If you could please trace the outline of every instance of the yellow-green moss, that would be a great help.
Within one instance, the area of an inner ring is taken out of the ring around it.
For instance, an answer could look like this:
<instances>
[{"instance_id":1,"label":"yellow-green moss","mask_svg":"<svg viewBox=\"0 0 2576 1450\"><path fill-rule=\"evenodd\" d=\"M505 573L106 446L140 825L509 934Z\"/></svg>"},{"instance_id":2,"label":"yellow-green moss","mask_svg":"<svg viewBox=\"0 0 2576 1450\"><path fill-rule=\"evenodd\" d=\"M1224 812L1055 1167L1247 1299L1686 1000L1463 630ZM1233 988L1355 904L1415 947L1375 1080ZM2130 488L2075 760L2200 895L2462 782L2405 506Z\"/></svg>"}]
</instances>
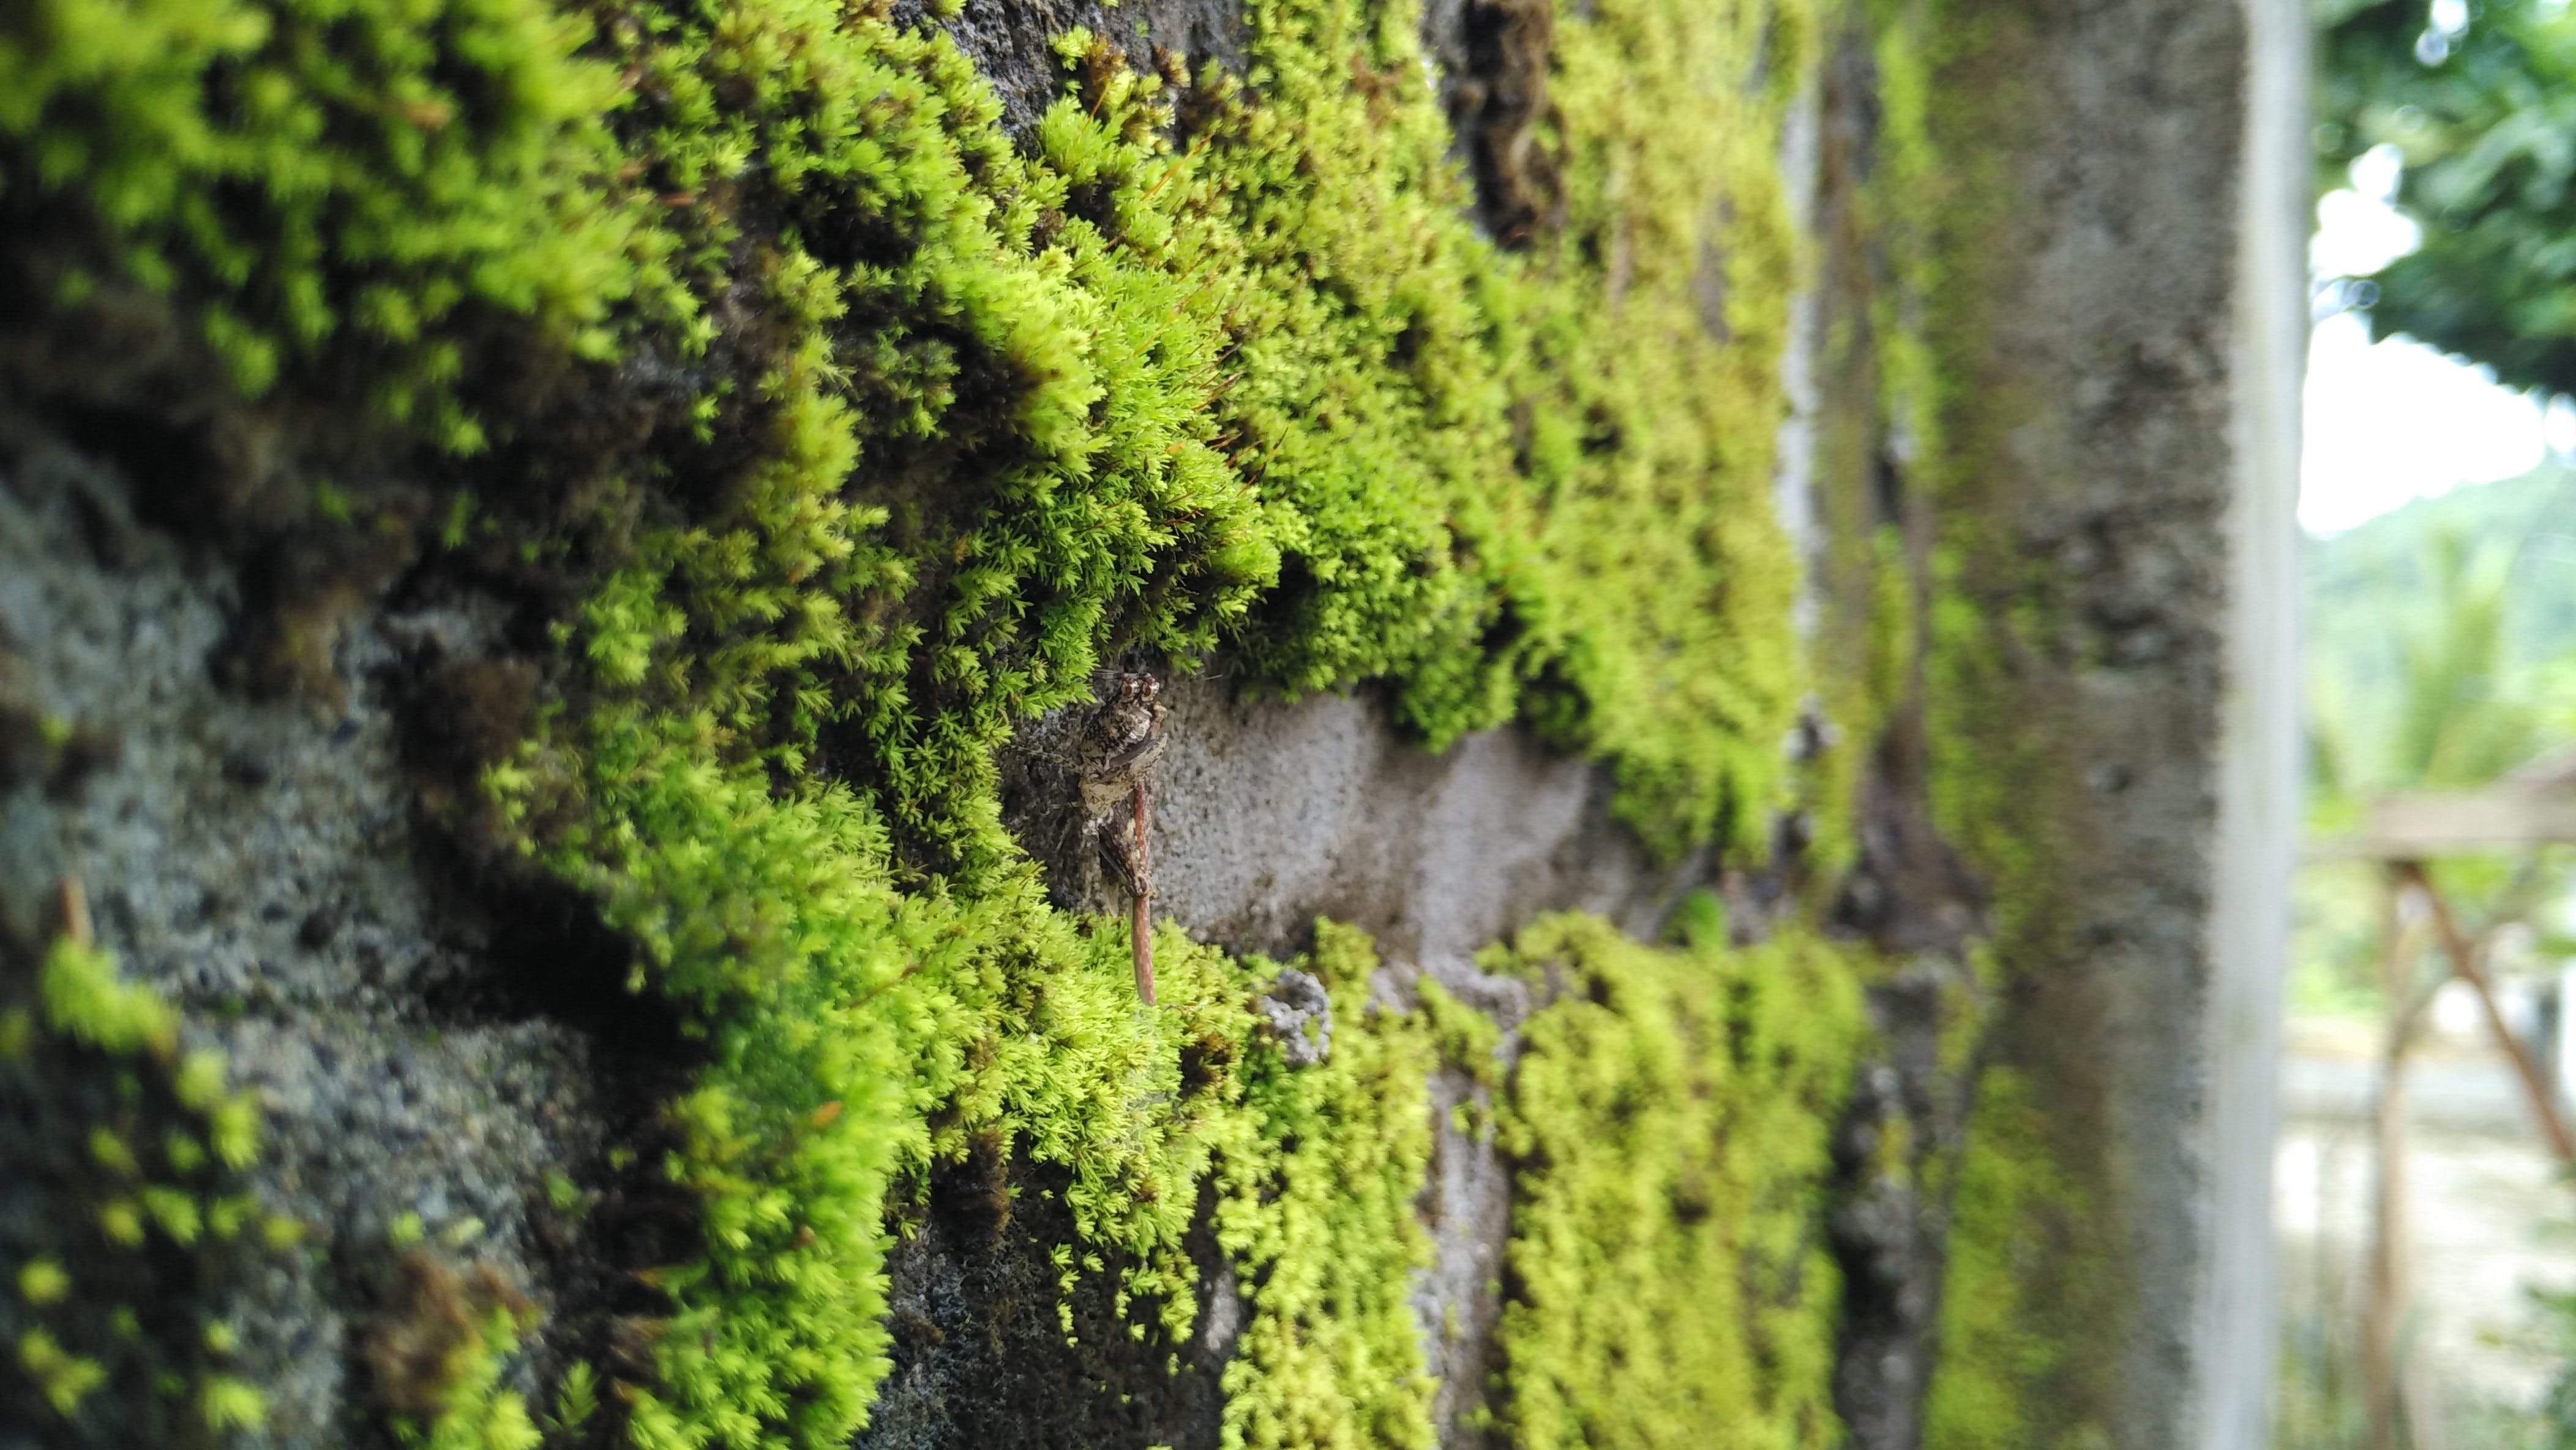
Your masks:
<instances>
[{"instance_id":1,"label":"yellow-green moss","mask_svg":"<svg viewBox=\"0 0 2576 1450\"><path fill-rule=\"evenodd\" d=\"M1958 1172L1940 1331L1943 1356L1924 1410L1926 1444L1947 1447L2086 1444L2090 1410L2101 1394L2104 1366L2088 1361L2095 1328L2118 1307L2105 1299L2111 1281L2092 1222L2099 1208L2086 1184L2064 1168L2025 1075L2000 1066L1985 1072ZM2042 1393L2072 1385L2091 1393Z\"/></svg>"},{"instance_id":2,"label":"yellow-green moss","mask_svg":"<svg viewBox=\"0 0 2576 1450\"><path fill-rule=\"evenodd\" d=\"M501 1377L524 1332L535 1326L535 1313L506 1305L494 1305L458 1339L438 1371L444 1382L437 1409L420 1422L398 1417L391 1426L397 1443L409 1450L535 1450L544 1438L530 1416L523 1396L501 1387Z\"/></svg>"},{"instance_id":3,"label":"yellow-green moss","mask_svg":"<svg viewBox=\"0 0 2576 1450\"><path fill-rule=\"evenodd\" d=\"M1685 949L1652 948L1627 939L1597 918L1561 915L1527 927L1490 965L1554 984L1564 995L1529 1021L1501 1140L1519 1165L1502 1344L1507 1360L1503 1421L1516 1447L1827 1447L1842 1435L1829 1397L1839 1278L1820 1241L1820 1199L1830 1143L1863 1033L1859 981L1843 951L1803 935L1784 935L1754 949L1730 950L1712 918Z\"/></svg>"},{"instance_id":4,"label":"yellow-green moss","mask_svg":"<svg viewBox=\"0 0 2576 1450\"><path fill-rule=\"evenodd\" d=\"M1757 829L1790 705L1789 565L1766 508L1790 247L1771 161L1784 97L1805 67L1806 11L1748 0L1713 17L1666 0L1605 4L1557 26L1552 145L1568 179L1564 223L1531 255L1504 255L1472 231L1407 4L1252 5L1248 84L1203 75L1176 142L1165 87L1095 50L1023 158L998 131L996 103L947 40L810 0L555 12L538 0L458 0L428 9L251 0L41 0L0 34L0 200L22 219L96 238L113 265L21 256L67 308L107 281L170 294L249 393L289 370L312 391L358 390L458 450L518 425L517 400L477 393L481 348L707 359L694 408L700 428L756 455L716 480L709 527L732 599L691 651L763 676L805 645L837 654L836 713L866 723L884 780L933 832L964 809L942 786L979 768L939 722L1006 719L1074 689L1105 642L1197 652L1226 641L1260 678L1290 690L1393 677L1403 714L1436 743L1524 711L1566 743L1619 764L1625 809L1663 845ZM831 603L885 627L837 630L815 610Z\"/></svg>"},{"instance_id":5,"label":"yellow-green moss","mask_svg":"<svg viewBox=\"0 0 2576 1450\"><path fill-rule=\"evenodd\" d=\"M1427 1083L1436 1048L1429 1012L1399 1016L1370 1004L1376 955L1363 935L1324 924L1308 964L1331 994L1334 1026L1330 1053L1321 1065L1288 1072L1275 1054L1256 1054L1248 1065L1245 1102L1249 1141L1227 1153L1218 1177L1217 1234L1249 1292L1253 1309L1224 1374L1223 1443L1230 1449L1428 1450L1431 1400L1411 1299L1415 1272L1429 1262L1429 1242L1413 1210L1429 1161L1432 1128Z\"/></svg>"},{"instance_id":6,"label":"yellow-green moss","mask_svg":"<svg viewBox=\"0 0 2576 1450\"><path fill-rule=\"evenodd\" d=\"M484 440L460 395L480 313L505 313L535 325L519 339L595 357L612 349L611 308L657 288L662 276L643 198L623 181L605 118L622 92L615 69L576 54L590 36L584 20L516 0L466 0L433 6L209 0L45 0L0 22L0 199L18 225L62 224L68 251L40 281L75 306L103 283L121 282L184 298L200 336L245 393L262 394L284 377L338 392L337 367L360 363L364 396L388 419L417 422L447 446L472 449Z\"/></svg>"},{"instance_id":7,"label":"yellow-green moss","mask_svg":"<svg viewBox=\"0 0 2576 1450\"><path fill-rule=\"evenodd\" d=\"M0 1383L0 1411L31 1427L60 1421L95 1422L93 1407L107 1402L119 1430L160 1443L221 1443L265 1418L265 1394L233 1373L235 1329L220 1317L227 1294L273 1250L256 1231L266 1222L239 1175L256 1157L259 1122L249 1095L227 1089L220 1055L181 1050L176 1013L147 988L120 980L110 955L83 940L57 938L33 976L33 1003L0 999L0 1097L36 1108L21 1123L9 1171L52 1194L53 1211L36 1236L44 1251L5 1270L0 1310L14 1383Z\"/></svg>"}]
</instances>

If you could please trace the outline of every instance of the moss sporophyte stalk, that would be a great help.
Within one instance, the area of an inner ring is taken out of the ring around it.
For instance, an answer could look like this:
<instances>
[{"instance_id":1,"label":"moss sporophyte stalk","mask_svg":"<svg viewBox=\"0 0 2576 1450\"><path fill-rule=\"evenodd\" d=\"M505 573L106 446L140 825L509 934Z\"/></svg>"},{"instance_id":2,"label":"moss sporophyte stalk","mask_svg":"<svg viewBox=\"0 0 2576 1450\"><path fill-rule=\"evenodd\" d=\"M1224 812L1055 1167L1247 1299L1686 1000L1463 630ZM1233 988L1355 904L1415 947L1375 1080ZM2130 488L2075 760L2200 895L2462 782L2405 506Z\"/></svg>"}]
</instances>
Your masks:
<instances>
[{"instance_id":1,"label":"moss sporophyte stalk","mask_svg":"<svg viewBox=\"0 0 2576 1450\"><path fill-rule=\"evenodd\" d=\"M243 395L354 396L461 479L444 547L571 580L550 704L483 784L519 852L587 893L704 1052L693 1083L666 1106L660 1173L696 1206L693 1253L643 1270L669 1302L648 1375L602 1365L559 1387L557 1420L613 1414L636 1446L839 1446L861 1421L888 1363L884 1277L890 1217L973 1143L1061 1173L1076 1233L1063 1273L1115 1259L1137 1334L1186 1335L1197 1273L1182 1246L1203 1196L1252 1309L1223 1380L1228 1445L1427 1445L1430 1395L1406 1295L1426 1248L1410 1206L1425 1171L1438 1010L1371 1005L1368 944L1326 925L1305 963L1333 996L1335 1046L1322 1066L1290 1071L1253 1028L1274 969L1154 925L1155 1009L1137 1011L1131 925L1058 911L1001 823L994 750L1041 712L1090 701L1105 661L1226 657L1249 687L1285 694L1381 682L1398 718L1432 748L1515 718L1615 772L1619 809L1658 850L1751 845L1791 790L1779 754L1802 691L1789 616L1795 567L1769 507L1793 246L1773 157L1816 27L1804 3L1599 0L1556 17L1542 125L1560 196L1504 250L1480 232L1412 4L1249 0L1240 67L1152 65L1080 30L1056 42L1066 88L1017 145L991 88L940 27L824 0L554 6L528 0L32 0L0 21L0 199L14 216L97 244L43 266L52 306L70 316L107 288L161 300ZM1823 1436L1829 1276L1796 1236L1854 1029L1851 964L1822 942L1648 949L1569 918L1513 949L1594 983L1526 1026L1540 1065L1501 1107L1521 1186L1506 1422L1519 1444L1656 1444L1738 1408L1781 1444ZM1559 1314L1563 1286L1651 1262L1692 1274L1751 1264L1727 1321L1682 1344L1653 1323ZM523 1325L495 1321L422 1443L523 1443L530 1416L494 1387ZM485 380L505 375L627 400L637 425L577 467L546 441L565 415ZM1634 1096L1685 1082L1706 1096L1679 1147L1619 1126ZM1726 1070L1710 1055L1731 1040L1766 1043L1761 1069ZM1643 1334L1670 1374L1622 1377ZM1782 1004L1793 989L1828 1005L1805 1027Z\"/></svg>"}]
</instances>

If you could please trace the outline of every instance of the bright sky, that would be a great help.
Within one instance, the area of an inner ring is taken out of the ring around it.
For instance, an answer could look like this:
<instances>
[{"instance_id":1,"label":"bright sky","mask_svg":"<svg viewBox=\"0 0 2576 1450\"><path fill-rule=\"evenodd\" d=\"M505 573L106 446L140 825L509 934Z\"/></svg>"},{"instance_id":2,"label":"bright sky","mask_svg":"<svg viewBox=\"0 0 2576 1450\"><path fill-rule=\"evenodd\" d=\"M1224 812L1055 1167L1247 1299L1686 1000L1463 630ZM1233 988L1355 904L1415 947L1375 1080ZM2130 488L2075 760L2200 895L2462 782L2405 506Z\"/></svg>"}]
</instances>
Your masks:
<instances>
[{"instance_id":1,"label":"bright sky","mask_svg":"<svg viewBox=\"0 0 2576 1450\"><path fill-rule=\"evenodd\" d=\"M2500 389L2489 374L2410 341L2371 342L2361 319L2338 310L2322 317L2313 328L2304 403L2304 450L2299 518L2310 533L2338 533L2419 497L2439 494L2458 484L2513 477L2540 463L2546 447L2576 451L2576 409L2564 404L2545 410L2536 398ZM2416 226L2390 208L2399 169L2392 149L2380 148L2353 165L2353 187L2322 198L2310 256L2312 271L2320 280L2368 274L2416 245Z\"/></svg>"}]
</instances>

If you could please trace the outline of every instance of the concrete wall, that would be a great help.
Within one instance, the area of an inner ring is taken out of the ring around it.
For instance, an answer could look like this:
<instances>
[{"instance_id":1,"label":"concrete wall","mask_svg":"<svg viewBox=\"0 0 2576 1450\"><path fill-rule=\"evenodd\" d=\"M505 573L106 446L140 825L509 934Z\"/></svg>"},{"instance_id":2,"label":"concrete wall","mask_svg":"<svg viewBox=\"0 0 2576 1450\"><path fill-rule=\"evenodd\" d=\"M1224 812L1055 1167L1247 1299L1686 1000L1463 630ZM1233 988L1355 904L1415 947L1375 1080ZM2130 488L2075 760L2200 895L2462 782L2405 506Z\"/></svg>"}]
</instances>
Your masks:
<instances>
[{"instance_id":1,"label":"concrete wall","mask_svg":"<svg viewBox=\"0 0 2576 1450\"><path fill-rule=\"evenodd\" d=\"M1222 673L1177 682L1153 840L1163 909L1195 936L1241 951L1292 952L1320 914L1376 934L1393 996L1423 973L1512 1028L1531 989L1479 973L1471 955L1546 910L1585 908L1649 937L1688 890L1716 889L1748 937L1807 900L1828 929L1887 958L1872 1010L1882 1040L1857 1080L1829 1234L1849 1284L1837 1404L1870 1450L1977 1443L1925 1410L1945 1363L1995 1346L1942 1333L1959 1169L1976 1144L1979 1073L2016 1072L2046 1108L2039 1149L2081 1196L2018 1222L2045 1228L2030 1282L2082 1288L2023 1324L2064 1352L2049 1375L2002 1381L2030 1400L2031 1444L2081 1430L2126 1447L2259 1444L2271 1333L2265 1216L2282 892L2294 806L2289 541L2301 311L2303 21L2288 0L1972 0L1922 15L1931 160L1919 235L1889 219L1897 157L1875 31L1837 13L1783 162L1815 244L1798 326L1780 507L1810 555L1809 642L1824 675L1856 674L1902 600L1896 680L1865 724L1821 723L1855 762L1851 859L1822 882L1801 877L1809 821L1784 821L1771 853L1658 862L1610 814L1606 774L1511 728L1424 753L1366 691L1281 703L1241 696ZM15 958L56 930L61 877L93 880L100 936L263 1089L275 1126L261 1191L348 1243L380 1243L401 1215L480 1224L477 1252L543 1293L612 1317L611 1269L529 1187L638 1133L691 1051L652 1013L568 1009L623 962L577 901L505 891L427 826L445 672L499 653L508 622L484 600L380 592L341 602L317 698L263 696L230 671L241 620L291 566L172 510L204 463L91 413L48 399L10 404L0 458L0 712L22 734L63 719L107 742L91 761L0 778L0 927ZM1071 1354L1048 1316L1010 1319L1060 1226L1031 1213L1001 1241L909 1240L892 1262L899 1344L869 1444L1209 1443L1236 1290L1212 1253L1187 1366ZM1513 1165L1447 1122L1476 1086L1455 1072L1434 1084L1440 1136L1422 1207L1437 1246L1419 1298L1445 1445L1480 1444ZM354 1377L372 1314L398 1291L368 1259L329 1248L241 1291L288 1334L267 1363L276 1444L357 1444L375 1421ZM1118 21L1220 57L1240 17L1225 3L1044 7L978 0L951 23L1026 130L1064 25ZM1004 759L1008 821L1064 906L1116 905L1068 815L1064 717L1035 722ZM48 1205L0 1186L0 1246L42 1242ZM1937 359L1930 391L1907 394L1889 350L1911 336ZM1900 1127L1916 1146L1903 1174L1860 1165ZM608 1205L633 1234L663 1232L664 1204ZM1964 1067L1953 1051L1966 1002L1989 1030Z\"/></svg>"}]
</instances>

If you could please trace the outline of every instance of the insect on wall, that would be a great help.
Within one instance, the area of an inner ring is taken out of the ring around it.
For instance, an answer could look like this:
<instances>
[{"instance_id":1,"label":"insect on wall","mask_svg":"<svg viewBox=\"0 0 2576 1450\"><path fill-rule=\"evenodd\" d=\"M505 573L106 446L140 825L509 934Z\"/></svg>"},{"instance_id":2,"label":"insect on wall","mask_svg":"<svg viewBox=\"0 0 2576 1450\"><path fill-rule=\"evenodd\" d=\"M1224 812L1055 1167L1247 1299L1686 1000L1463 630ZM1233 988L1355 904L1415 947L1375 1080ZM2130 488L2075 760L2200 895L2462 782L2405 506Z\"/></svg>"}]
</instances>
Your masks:
<instances>
[{"instance_id":1,"label":"insect on wall","mask_svg":"<svg viewBox=\"0 0 2576 1450\"><path fill-rule=\"evenodd\" d=\"M1082 806L1097 850L1131 898L1130 935L1138 995L1148 1008L1154 1004L1151 928L1153 887L1149 852L1150 806L1153 772L1166 746L1163 728L1169 709L1159 701L1159 683L1152 675L1121 671L1112 682L1111 694L1082 729L1076 766Z\"/></svg>"}]
</instances>

